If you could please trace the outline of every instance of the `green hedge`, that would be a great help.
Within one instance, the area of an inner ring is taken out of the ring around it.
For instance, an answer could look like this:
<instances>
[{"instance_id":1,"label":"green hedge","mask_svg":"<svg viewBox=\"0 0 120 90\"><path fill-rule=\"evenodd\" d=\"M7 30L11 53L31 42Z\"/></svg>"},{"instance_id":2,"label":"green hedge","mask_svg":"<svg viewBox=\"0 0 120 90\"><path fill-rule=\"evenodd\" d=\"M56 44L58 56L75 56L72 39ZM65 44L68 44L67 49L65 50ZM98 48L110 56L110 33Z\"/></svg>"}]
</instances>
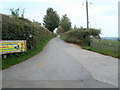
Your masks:
<instances>
[{"instance_id":1,"label":"green hedge","mask_svg":"<svg viewBox=\"0 0 120 90\"><path fill-rule=\"evenodd\" d=\"M3 60L3 66L4 64L3 68L7 68L8 67L15 64L27 59L36 54L40 51L42 50L42 49L47 43L51 38L55 37L55 35L51 32L45 28L36 23L32 22L27 19L18 17L12 17L7 15L3 15L2 13L2 40L26 40L27 42L27 52L21 53L15 53L5 54L7 55L7 59ZM17 58L22 58L19 60L17 60ZM11 63L9 66L9 62L11 62ZM29 36L32 35L32 37ZM14 62L11 61L13 60Z\"/></svg>"},{"instance_id":2,"label":"green hedge","mask_svg":"<svg viewBox=\"0 0 120 90\"><path fill-rule=\"evenodd\" d=\"M83 45L85 45L89 46L91 41L90 35L91 36L95 37L99 36L100 30L94 29L75 29L64 33L61 35L61 39L62 39L66 41L71 43L75 43Z\"/></svg>"},{"instance_id":3,"label":"green hedge","mask_svg":"<svg viewBox=\"0 0 120 90\"><path fill-rule=\"evenodd\" d=\"M27 46L30 50L31 46L36 47L37 43L45 37L47 37L45 36L49 37L54 35L46 29L35 23L33 23L30 21L26 19L22 18L11 17L6 15L2 15L2 40L27 40ZM32 35L32 37L29 36Z\"/></svg>"}]
</instances>

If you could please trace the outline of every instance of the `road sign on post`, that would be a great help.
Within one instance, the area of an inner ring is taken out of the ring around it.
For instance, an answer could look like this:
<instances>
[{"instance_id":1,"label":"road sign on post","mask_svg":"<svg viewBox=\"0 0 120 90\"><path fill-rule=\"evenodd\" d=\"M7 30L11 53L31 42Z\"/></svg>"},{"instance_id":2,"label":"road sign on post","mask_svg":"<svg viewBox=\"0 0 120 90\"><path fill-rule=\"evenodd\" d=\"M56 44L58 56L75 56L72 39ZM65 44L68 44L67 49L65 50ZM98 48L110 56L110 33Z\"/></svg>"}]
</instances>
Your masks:
<instances>
[{"instance_id":1,"label":"road sign on post","mask_svg":"<svg viewBox=\"0 0 120 90\"><path fill-rule=\"evenodd\" d=\"M14 53L17 52L25 52L27 48L26 47L26 40L2 40L4 41L0 41L0 54Z\"/></svg>"}]
</instances>

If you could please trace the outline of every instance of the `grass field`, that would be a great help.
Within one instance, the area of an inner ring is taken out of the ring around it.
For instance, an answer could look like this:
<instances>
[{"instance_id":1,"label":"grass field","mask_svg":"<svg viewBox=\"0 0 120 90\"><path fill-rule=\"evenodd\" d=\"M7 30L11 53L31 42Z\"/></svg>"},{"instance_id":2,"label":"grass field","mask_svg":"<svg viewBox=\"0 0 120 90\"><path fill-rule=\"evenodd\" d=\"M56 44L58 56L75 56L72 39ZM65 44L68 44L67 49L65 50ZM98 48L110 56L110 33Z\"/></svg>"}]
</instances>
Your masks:
<instances>
[{"instance_id":1,"label":"grass field","mask_svg":"<svg viewBox=\"0 0 120 90\"><path fill-rule=\"evenodd\" d=\"M120 58L120 52L119 54L120 50L120 47L119 49L120 45L120 41L114 40L94 40L91 42L91 46L87 46L82 48L88 50L89 50L100 53L106 55L112 56L115 57Z\"/></svg>"}]
</instances>

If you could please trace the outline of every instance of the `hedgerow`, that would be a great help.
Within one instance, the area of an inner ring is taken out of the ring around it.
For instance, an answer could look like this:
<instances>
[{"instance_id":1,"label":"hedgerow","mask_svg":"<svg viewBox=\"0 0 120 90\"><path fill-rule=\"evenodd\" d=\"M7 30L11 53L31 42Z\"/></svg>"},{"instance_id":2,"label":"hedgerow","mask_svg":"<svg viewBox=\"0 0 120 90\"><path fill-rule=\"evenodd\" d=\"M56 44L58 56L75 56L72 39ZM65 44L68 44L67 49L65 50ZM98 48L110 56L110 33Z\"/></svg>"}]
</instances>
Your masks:
<instances>
[{"instance_id":1,"label":"hedgerow","mask_svg":"<svg viewBox=\"0 0 120 90\"><path fill-rule=\"evenodd\" d=\"M44 28L41 26L35 23L28 20L28 19L16 17L11 17L7 15L3 15L2 13L2 40L27 40L27 47L28 49L35 48L39 42L40 41L44 40L44 37L48 37L48 38L52 36L55 36L45 28Z\"/></svg>"},{"instance_id":2,"label":"hedgerow","mask_svg":"<svg viewBox=\"0 0 120 90\"><path fill-rule=\"evenodd\" d=\"M27 46L27 51L25 52L16 53L12 53L6 54L7 56L7 58L3 58L2 61L2 69L4 69L21 62L35 55L40 52L47 43L48 41L54 37L55 37L55 35L47 29L34 22L31 22L30 20L20 17L12 17L7 15L1 14L2 16L2 40L26 40Z\"/></svg>"},{"instance_id":3,"label":"hedgerow","mask_svg":"<svg viewBox=\"0 0 120 90\"><path fill-rule=\"evenodd\" d=\"M75 29L70 31L69 31L62 34L61 37L63 40L67 41L67 42L80 44L84 46L84 45L89 46L91 41L91 36L95 38L101 38L99 37L100 31L101 30L95 29Z\"/></svg>"}]
</instances>

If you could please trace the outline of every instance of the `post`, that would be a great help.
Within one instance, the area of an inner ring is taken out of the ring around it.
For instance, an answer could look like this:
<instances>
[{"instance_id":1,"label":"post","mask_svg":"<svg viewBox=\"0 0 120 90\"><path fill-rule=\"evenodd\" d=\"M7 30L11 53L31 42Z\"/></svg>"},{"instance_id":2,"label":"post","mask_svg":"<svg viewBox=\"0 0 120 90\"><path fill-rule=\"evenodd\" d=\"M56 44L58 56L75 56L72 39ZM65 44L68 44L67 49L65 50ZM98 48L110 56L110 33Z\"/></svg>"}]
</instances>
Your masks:
<instances>
[{"instance_id":1,"label":"post","mask_svg":"<svg viewBox=\"0 0 120 90\"><path fill-rule=\"evenodd\" d=\"M89 22L88 11L88 0L86 0L86 10L87 22L87 29L89 29Z\"/></svg>"},{"instance_id":2,"label":"post","mask_svg":"<svg viewBox=\"0 0 120 90\"><path fill-rule=\"evenodd\" d=\"M3 55L3 58L6 59L7 57L7 55Z\"/></svg>"}]
</instances>

